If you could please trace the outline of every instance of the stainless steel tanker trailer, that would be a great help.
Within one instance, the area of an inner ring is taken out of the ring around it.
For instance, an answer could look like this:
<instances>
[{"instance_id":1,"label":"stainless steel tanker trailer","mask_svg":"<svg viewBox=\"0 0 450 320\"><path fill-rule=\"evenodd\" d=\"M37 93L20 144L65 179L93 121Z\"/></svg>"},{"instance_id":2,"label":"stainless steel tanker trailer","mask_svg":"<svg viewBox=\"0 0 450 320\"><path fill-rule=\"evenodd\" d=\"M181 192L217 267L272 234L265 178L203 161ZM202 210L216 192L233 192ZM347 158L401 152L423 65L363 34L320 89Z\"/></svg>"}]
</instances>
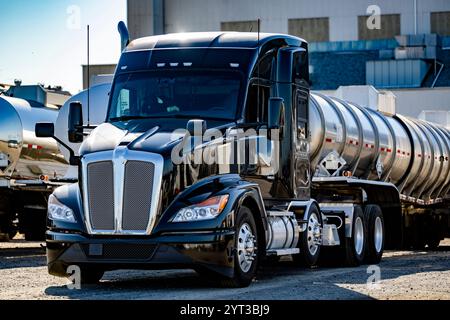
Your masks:
<instances>
[{"instance_id":1,"label":"stainless steel tanker trailer","mask_svg":"<svg viewBox=\"0 0 450 320\"><path fill-rule=\"evenodd\" d=\"M315 170L315 179L320 185L321 177L335 177L344 176L393 183L398 188L402 205L402 242L405 247L423 248L426 244L431 248L437 248L441 239L448 235L449 225L448 217L450 180L450 130L435 124L402 116L385 114L370 108L365 108L350 102L313 92L310 97L311 163Z\"/></svg>"},{"instance_id":2,"label":"stainless steel tanker trailer","mask_svg":"<svg viewBox=\"0 0 450 320\"><path fill-rule=\"evenodd\" d=\"M105 122L94 129L86 139L82 103L73 101L69 109L67 139L74 143L82 143L78 155L70 160L81 172L78 183L63 186L55 190L49 201L46 238L48 269L52 275L66 276L69 266L79 265L81 282L98 282L106 270L127 269L191 268L228 286L245 286L250 284L262 260L288 255L299 265L314 266L322 259L332 258L346 265L373 264L380 262L385 248L437 246L441 238L449 234L448 206L450 133L442 127L396 115L388 116L354 104L309 91L308 43L290 35L222 32L171 34L138 39L130 42L126 28L122 22L119 27L122 37L123 51L114 76ZM40 137L54 136L53 123L38 123L35 132Z\"/></svg>"},{"instance_id":3,"label":"stainless steel tanker trailer","mask_svg":"<svg viewBox=\"0 0 450 320\"><path fill-rule=\"evenodd\" d=\"M58 115L58 110L46 107L39 103L1 95L0 100L0 231L3 239L13 237L18 231L23 232L27 240L41 240L45 238L45 225L47 205L47 199L53 190L62 183L68 167L68 163L60 152L57 143L54 139L39 138L35 137L34 128L36 123L44 121L55 122Z\"/></svg>"}]
</instances>

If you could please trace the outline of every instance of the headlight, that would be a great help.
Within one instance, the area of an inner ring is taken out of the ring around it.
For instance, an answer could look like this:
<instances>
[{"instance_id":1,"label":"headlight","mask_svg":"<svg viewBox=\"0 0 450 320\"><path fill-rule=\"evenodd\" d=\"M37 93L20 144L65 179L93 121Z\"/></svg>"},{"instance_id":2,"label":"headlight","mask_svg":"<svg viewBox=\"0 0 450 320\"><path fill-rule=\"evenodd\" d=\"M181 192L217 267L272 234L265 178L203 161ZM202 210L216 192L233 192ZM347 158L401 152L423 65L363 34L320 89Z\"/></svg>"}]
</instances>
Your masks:
<instances>
[{"instance_id":1,"label":"headlight","mask_svg":"<svg viewBox=\"0 0 450 320\"><path fill-rule=\"evenodd\" d=\"M223 195L210 198L198 204L193 205L179 210L172 221L173 222L185 222L207 220L214 219L222 212L226 205L229 199L229 195Z\"/></svg>"},{"instance_id":2,"label":"headlight","mask_svg":"<svg viewBox=\"0 0 450 320\"><path fill-rule=\"evenodd\" d=\"M54 195L50 195L48 202L48 215L49 219L67 222L75 223L76 221L73 211L71 209L60 202L57 199Z\"/></svg>"}]
</instances>

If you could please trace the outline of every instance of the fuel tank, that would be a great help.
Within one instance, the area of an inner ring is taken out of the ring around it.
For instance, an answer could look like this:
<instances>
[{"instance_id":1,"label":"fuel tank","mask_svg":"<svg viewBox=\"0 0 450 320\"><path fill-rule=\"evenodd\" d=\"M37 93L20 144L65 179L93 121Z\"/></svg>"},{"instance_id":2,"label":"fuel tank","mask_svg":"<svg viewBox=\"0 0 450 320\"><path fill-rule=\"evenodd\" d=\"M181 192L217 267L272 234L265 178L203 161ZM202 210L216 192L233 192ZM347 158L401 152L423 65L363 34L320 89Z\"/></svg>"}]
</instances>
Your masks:
<instances>
[{"instance_id":1,"label":"fuel tank","mask_svg":"<svg viewBox=\"0 0 450 320\"><path fill-rule=\"evenodd\" d=\"M68 168L67 162L61 153L55 140L51 138L37 138L35 134L35 124L39 122L55 122L58 114L58 110L49 108L39 103L5 96L0 96L0 178L20 180L29 180L38 179L42 176L47 176L51 179L63 178Z\"/></svg>"},{"instance_id":2,"label":"fuel tank","mask_svg":"<svg viewBox=\"0 0 450 320\"><path fill-rule=\"evenodd\" d=\"M438 125L399 115L386 115L378 111L360 106L354 103L312 92L310 101L311 159L312 168L315 168L315 176L341 175L346 171L355 177L394 183L402 194L406 196L427 201L444 197L449 192L450 184L450 131Z\"/></svg>"}]
</instances>

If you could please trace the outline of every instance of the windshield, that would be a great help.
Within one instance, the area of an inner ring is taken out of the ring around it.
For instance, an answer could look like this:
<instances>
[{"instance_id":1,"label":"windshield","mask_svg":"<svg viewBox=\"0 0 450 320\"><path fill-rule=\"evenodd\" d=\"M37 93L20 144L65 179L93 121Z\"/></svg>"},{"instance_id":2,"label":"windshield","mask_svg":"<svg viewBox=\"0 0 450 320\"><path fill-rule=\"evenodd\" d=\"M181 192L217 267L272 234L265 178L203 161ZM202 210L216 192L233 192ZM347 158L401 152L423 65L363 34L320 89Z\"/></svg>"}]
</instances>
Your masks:
<instances>
[{"instance_id":1,"label":"windshield","mask_svg":"<svg viewBox=\"0 0 450 320\"><path fill-rule=\"evenodd\" d=\"M176 117L235 120L241 85L241 75L237 72L201 72L166 71L162 72L142 72L119 75L116 79L112 95L108 121L117 121L131 119Z\"/></svg>"}]
</instances>

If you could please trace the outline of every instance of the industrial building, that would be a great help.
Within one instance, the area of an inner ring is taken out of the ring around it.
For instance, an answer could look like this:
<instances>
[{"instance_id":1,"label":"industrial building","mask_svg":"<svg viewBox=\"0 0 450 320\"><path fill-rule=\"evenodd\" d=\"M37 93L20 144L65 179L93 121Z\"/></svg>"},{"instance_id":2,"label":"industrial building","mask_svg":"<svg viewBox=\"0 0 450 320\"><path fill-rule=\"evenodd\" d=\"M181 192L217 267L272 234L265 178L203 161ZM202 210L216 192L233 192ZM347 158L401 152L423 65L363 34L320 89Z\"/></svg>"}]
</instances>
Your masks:
<instances>
[{"instance_id":1,"label":"industrial building","mask_svg":"<svg viewBox=\"0 0 450 320\"><path fill-rule=\"evenodd\" d=\"M422 34L437 33L443 35L450 35L450 2L446 0L338 0L318 0L314 1L298 0L207 0L128 0L128 23L132 37L139 37L156 34L179 32L204 31L256 31L257 19L261 19L261 32L287 33L302 37L310 42L370 40L379 39L389 39L401 34ZM381 28L371 29L367 28L367 16L373 13L381 15ZM374 11L374 4L378 9Z\"/></svg>"},{"instance_id":2,"label":"industrial building","mask_svg":"<svg viewBox=\"0 0 450 320\"><path fill-rule=\"evenodd\" d=\"M6 96L18 98L23 99L29 101L33 101L46 106L60 109L68 99L69 100L71 96L70 92L64 90L59 86L54 87L50 86L45 86L41 84L33 85L23 85L20 80L16 80L14 85L0 85L0 92L4 92Z\"/></svg>"}]
</instances>

